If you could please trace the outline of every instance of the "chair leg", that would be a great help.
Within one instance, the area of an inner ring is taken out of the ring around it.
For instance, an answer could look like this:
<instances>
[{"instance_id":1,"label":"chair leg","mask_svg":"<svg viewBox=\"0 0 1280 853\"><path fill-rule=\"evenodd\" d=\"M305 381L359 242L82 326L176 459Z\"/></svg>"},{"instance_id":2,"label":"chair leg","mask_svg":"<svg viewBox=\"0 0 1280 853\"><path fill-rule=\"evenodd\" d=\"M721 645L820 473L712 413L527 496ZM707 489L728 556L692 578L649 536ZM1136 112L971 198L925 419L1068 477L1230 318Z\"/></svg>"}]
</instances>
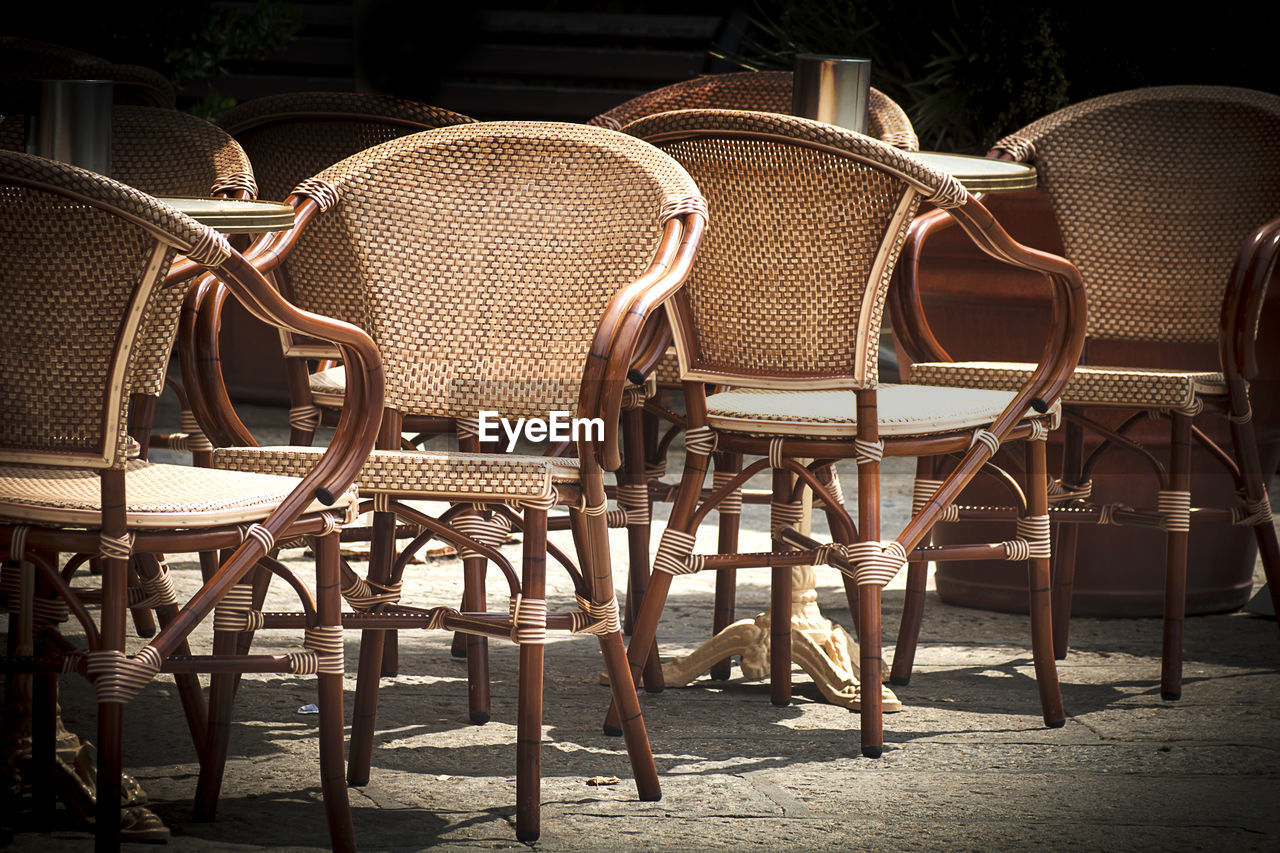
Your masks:
<instances>
[{"instance_id":1,"label":"chair leg","mask_svg":"<svg viewBox=\"0 0 1280 853\"><path fill-rule=\"evenodd\" d=\"M1265 518L1260 518L1252 524L1274 612L1280 613L1280 545L1269 510L1268 486L1271 478L1269 472L1263 474L1252 421L1250 417L1240 422L1231 420L1232 447L1245 483L1245 499L1248 506L1265 506L1268 511ZM1251 410L1247 398L1242 407L1247 413Z\"/></svg>"},{"instance_id":2,"label":"chair leg","mask_svg":"<svg viewBox=\"0 0 1280 853\"><path fill-rule=\"evenodd\" d=\"M340 652L332 672L322 664L317 675L317 703L319 710L319 753L321 782L332 849L336 851L355 851L356 847L343 764L344 720L342 658ZM315 540L317 571L317 615L320 628L341 636L341 618L339 534L335 532Z\"/></svg>"},{"instance_id":3,"label":"chair leg","mask_svg":"<svg viewBox=\"0 0 1280 853\"><path fill-rule=\"evenodd\" d=\"M860 651L860 667L861 681L860 702L861 754L868 758L879 758L883 753L883 727L881 682L882 677L881 622L881 587L875 584L860 585L858 598L860 610L858 632Z\"/></svg>"},{"instance_id":4,"label":"chair leg","mask_svg":"<svg viewBox=\"0 0 1280 853\"><path fill-rule=\"evenodd\" d=\"M376 715L386 632L381 630L362 630L356 692L353 711L347 775L348 784L355 786L367 785L370 776L373 742L376 725ZM394 529L396 522L395 513L377 511L374 515L370 547L369 579L384 584L389 582L395 555Z\"/></svg>"},{"instance_id":5,"label":"chair leg","mask_svg":"<svg viewBox=\"0 0 1280 853\"><path fill-rule=\"evenodd\" d=\"M156 630L156 622L149 607L131 607L131 613L134 624L134 628L139 637L146 638L154 637ZM130 559L129 574L129 584L131 588L139 586L140 582L136 565L136 557Z\"/></svg>"},{"instance_id":6,"label":"chair leg","mask_svg":"<svg viewBox=\"0 0 1280 853\"><path fill-rule=\"evenodd\" d=\"M123 702L116 697L106 696L98 692L98 754L95 821L95 851L118 851L121 822L121 797L123 765ZM127 581L128 559L103 558L101 562L103 597L100 628L100 650L125 653L125 615L127 607ZM107 486L103 490L104 505L117 504L123 508L123 476L119 480L119 498L114 500ZM104 518L104 535L119 536L125 530L122 522L118 531L110 530Z\"/></svg>"},{"instance_id":7,"label":"chair leg","mask_svg":"<svg viewBox=\"0 0 1280 853\"><path fill-rule=\"evenodd\" d=\"M1161 688L1162 699L1179 700L1181 693L1183 640L1186 590L1186 567L1189 525L1173 524L1167 532ZM1169 485L1170 492L1187 494L1189 506L1190 469L1191 417L1174 412L1171 416L1171 459ZM1172 517L1165 515L1164 521Z\"/></svg>"},{"instance_id":8,"label":"chair leg","mask_svg":"<svg viewBox=\"0 0 1280 853\"><path fill-rule=\"evenodd\" d=\"M1065 725L1065 714L1054 654L1050 569L1049 556L1034 557L1028 561L1028 580L1033 659L1044 720L1048 727L1057 728ZM1027 441L1025 449L1027 481L1028 512L1031 517L1048 517L1046 445L1045 441Z\"/></svg>"},{"instance_id":9,"label":"chair leg","mask_svg":"<svg viewBox=\"0 0 1280 853\"><path fill-rule=\"evenodd\" d=\"M906 686L910 680L923 619L927 581L927 561L912 560L908 564L904 609L899 628L889 682L896 686ZM935 469L933 458L920 456L917 460L916 481L932 480ZM927 546L932 538L927 535L920 542L920 546Z\"/></svg>"},{"instance_id":10,"label":"chair leg","mask_svg":"<svg viewBox=\"0 0 1280 853\"><path fill-rule=\"evenodd\" d=\"M628 510L627 532L629 553L628 592L625 613L632 618L642 605L650 574L650 558L651 508L645 471L645 433L642 409L624 411L622 424L623 438L623 467L618 474L618 502ZM652 649L645 664L643 676L644 689L648 692L662 692L664 682L656 644Z\"/></svg>"},{"instance_id":11,"label":"chair leg","mask_svg":"<svg viewBox=\"0 0 1280 853\"><path fill-rule=\"evenodd\" d=\"M790 704L792 692L791 677L791 627L792 569L788 565L771 569L770 657L771 701L775 706L786 706ZM791 499L793 475L785 469L774 469L772 473L772 500L775 511L770 526L776 530L783 519L777 517L776 511L778 507L789 504ZM775 539L774 548L783 547Z\"/></svg>"},{"instance_id":12,"label":"chair leg","mask_svg":"<svg viewBox=\"0 0 1280 853\"><path fill-rule=\"evenodd\" d=\"M1058 659L1065 659L1069 648L1069 631L1072 606L1074 577L1079 531L1079 525L1065 522L1058 525L1054 551L1052 578L1053 585L1052 602L1054 655ZM1067 422L1064 429L1063 483L1068 486L1078 486L1082 477L1084 428L1075 422Z\"/></svg>"},{"instance_id":13,"label":"chair leg","mask_svg":"<svg viewBox=\"0 0 1280 853\"><path fill-rule=\"evenodd\" d=\"M194 673L175 673L174 678L196 753L199 758L205 742L207 726L207 709L198 676ZM135 556L135 565L140 578L154 579L160 576L162 571L167 572L154 555L140 554ZM161 627L169 626L180 610L176 603L156 605L155 612ZM189 643L184 639L179 643L175 653L179 655L190 655Z\"/></svg>"},{"instance_id":14,"label":"chair leg","mask_svg":"<svg viewBox=\"0 0 1280 853\"><path fill-rule=\"evenodd\" d=\"M722 569L716 572L715 596L713 614L713 636L718 634L736 621L736 569ZM741 516L741 502L725 501L718 510L718 538L717 553L726 554L737 553ZM741 471L742 455L735 453L717 453L715 459L716 481L722 473L728 478ZM726 658L711 666L710 677L714 680L727 680L731 673L732 658Z\"/></svg>"},{"instance_id":15,"label":"chair leg","mask_svg":"<svg viewBox=\"0 0 1280 853\"><path fill-rule=\"evenodd\" d=\"M466 655L468 674L469 718L474 725L485 725L491 718L491 709L487 638L478 634L467 634L466 639ZM483 557L469 557L464 560L464 577L463 610L467 612L484 612L486 608L485 573L487 562Z\"/></svg>"},{"instance_id":16,"label":"chair leg","mask_svg":"<svg viewBox=\"0 0 1280 853\"><path fill-rule=\"evenodd\" d=\"M536 841L540 834L540 786L542 726L544 643L520 643L517 724L516 801L516 838L525 843ZM546 532L546 510L529 508L525 512L522 589L525 599L545 600Z\"/></svg>"},{"instance_id":17,"label":"chair leg","mask_svg":"<svg viewBox=\"0 0 1280 853\"><path fill-rule=\"evenodd\" d=\"M238 673L216 673L210 676L208 719L197 788L193 806L193 819L201 821L212 821L215 816L226 764L229 745L231 720ZM250 573L223 598L223 602L215 612L212 654L221 657L231 657L237 653L241 629L225 626L233 620L235 610L245 612L252 601L253 589ZM228 614L228 623L219 618L218 609Z\"/></svg>"}]
</instances>

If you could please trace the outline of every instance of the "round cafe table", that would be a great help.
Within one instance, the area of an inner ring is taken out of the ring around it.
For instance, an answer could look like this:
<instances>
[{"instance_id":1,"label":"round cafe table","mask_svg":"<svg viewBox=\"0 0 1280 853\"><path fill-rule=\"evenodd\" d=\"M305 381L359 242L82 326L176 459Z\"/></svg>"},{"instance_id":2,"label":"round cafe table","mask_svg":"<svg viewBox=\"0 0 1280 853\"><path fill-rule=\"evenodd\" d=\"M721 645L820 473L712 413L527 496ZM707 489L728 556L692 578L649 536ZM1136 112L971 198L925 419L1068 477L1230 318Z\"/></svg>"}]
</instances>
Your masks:
<instances>
[{"instance_id":1,"label":"round cafe table","mask_svg":"<svg viewBox=\"0 0 1280 853\"><path fill-rule=\"evenodd\" d=\"M294 226L294 212L291 206L278 202L198 197L180 197L158 196L157 199L200 222L228 235L242 235L289 230Z\"/></svg>"},{"instance_id":2,"label":"round cafe table","mask_svg":"<svg viewBox=\"0 0 1280 853\"><path fill-rule=\"evenodd\" d=\"M822 615L817 603L815 566L793 567L792 630L792 660L811 676L818 689L830 703L853 709L860 707L859 649L854 637ZM732 623L689 655L663 663L663 681L670 686L686 686L720 661L735 655L741 656L743 676L758 680L769 676L770 613ZM1037 184L1036 170L1030 165L981 157L930 152L910 152L931 167L952 174L969 192L996 193L1034 189ZM883 712L901 711L901 703L888 687L882 685ZM804 502L805 513L800 532L809 535L812 495L806 491Z\"/></svg>"}]
</instances>

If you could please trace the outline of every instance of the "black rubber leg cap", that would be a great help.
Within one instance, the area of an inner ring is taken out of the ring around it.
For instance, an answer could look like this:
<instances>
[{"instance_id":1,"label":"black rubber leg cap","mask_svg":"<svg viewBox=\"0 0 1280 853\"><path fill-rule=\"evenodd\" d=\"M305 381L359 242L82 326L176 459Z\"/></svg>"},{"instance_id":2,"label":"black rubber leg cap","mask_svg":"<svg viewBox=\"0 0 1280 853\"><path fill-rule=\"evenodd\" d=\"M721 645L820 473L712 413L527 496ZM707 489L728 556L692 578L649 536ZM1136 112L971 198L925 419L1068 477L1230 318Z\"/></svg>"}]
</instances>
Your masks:
<instances>
[{"instance_id":1,"label":"black rubber leg cap","mask_svg":"<svg viewBox=\"0 0 1280 853\"><path fill-rule=\"evenodd\" d=\"M363 787L367 785L369 781L368 777L366 776L362 778L356 778L349 775L347 779L347 783L349 787Z\"/></svg>"},{"instance_id":2,"label":"black rubber leg cap","mask_svg":"<svg viewBox=\"0 0 1280 853\"><path fill-rule=\"evenodd\" d=\"M451 648L450 653L454 658L463 659L467 657L465 647L461 649L455 649Z\"/></svg>"},{"instance_id":3,"label":"black rubber leg cap","mask_svg":"<svg viewBox=\"0 0 1280 853\"><path fill-rule=\"evenodd\" d=\"M605 736L612 737L621 737L623 733L622 729L619 727L607 725L603 725L603 732Z\"/></svg>"},{"instance_id":4,"label":"black rubber leg cap","mask_svg":"<svg viewBox=\"0 0 1280 853\"><path fill-rule=\"evenodd\" d=\"M883 753L883 746L862 746L861 751L863 757L874 759L879 759Z\"/></svg>"},{"instance_id":5,"label":"black rubber leg cap","mask_svg":"<svg viewBox=\"0 0 1280 853\"><path fill-rule=\"evenodd\" d=\"M1064 719L1062 720L1054 721L1046 720L1046 726L1053 729L1064 728L1066 720Z\"/></svg>"},{"instance_id":6,"label":"black rubber leg cap","mask_svg":"<svg viewBox=\"0 0 1280 853\"><path fill-rule=\"evenodd\" d=\"M656 687L650 687L646 685L643 689L645 693L658 694L663 692L665 688L665 685Z\"/></svg>"},{"instance_id":7,"label":"black rubber leg cap","mask_svg":"<svg viewBox=\"0 0 1280 853\"><path fill-rule=\"evenodd\" d=\"M156 635L156 627L151 627L144 630L138 630L137 632L139 637L144 638L150 638Z\"/></svg>"},{"instance_id":8,"label":"black rubber leg cap","mask_svg":"<svg viewBox=\"0 0 1280 853\"><path fill-rule=\"evenodd\" d=\"M1180 691L1176 692L1168 692L1162 691L1161 696L1164 701L1175 701L1180 700L1181 696Z\"/></svg>"},{"instance_id":9,"label":"black rubber leg cap","mask_svg":"<svg viewBox=\"0 0 1280 853\"><path fill-rule=\"evenodd\" d=\"M1068 656L1066 652L1059 653L1055 652L1054 656L1055 660L1065 660Z\"/></svg>"},{"instance_id":10,"label":"black rubber leg cap","mask_svg":"<svg viewBox=\"0 0 1280 853\"><path fill-rule=\"evenodd\" d=\"M787 699L788 700L771 700L772 704L776 707L787 707L791 704L791 700Z\"/></svg>"},{"instance_id":11,"label":"black rubber leg cap","mask_svg":"<svg viewBox=\"0 0 1280 853\"><path fill-rule=\"evenodd\" d=\"M469 715L471 722L476 725L485 725L490 721L491 717L489 712L472 711Z\"/></svg>"},{"instance_id":12,"label":"black rubber leg cap","mask_svg":"<svg viewBox=\"0 0 1280 853\"><path fill-rule=\"evenodd\" d=\"M641 796L639 799L646 802L656 802L661 801L662 797L662 793L659 791L656 795L650 796Z\"/></svg>"},{"instance_id":13,"label":"black rubber leg cap","mask_svg":"<svg viewBox=\"0 0 1280 853\"><path fill-rule=\"evenodd\" d=\"M518 841L526 843L536 842L540 836L540 831L517 830L516 835Z\"/></svg>"},{"instance_id":14,"label":"black rubber leg cap","mask_svg":"<svg viewBox=\"0 0 1280 853\"><path fill-rule=\"evenodd\" d=\"M909 684L910 680L910 676L903 677L901 676L891 676L889 680L890 684L894 686L905 686Z\"/></svg>"}]
</instances>

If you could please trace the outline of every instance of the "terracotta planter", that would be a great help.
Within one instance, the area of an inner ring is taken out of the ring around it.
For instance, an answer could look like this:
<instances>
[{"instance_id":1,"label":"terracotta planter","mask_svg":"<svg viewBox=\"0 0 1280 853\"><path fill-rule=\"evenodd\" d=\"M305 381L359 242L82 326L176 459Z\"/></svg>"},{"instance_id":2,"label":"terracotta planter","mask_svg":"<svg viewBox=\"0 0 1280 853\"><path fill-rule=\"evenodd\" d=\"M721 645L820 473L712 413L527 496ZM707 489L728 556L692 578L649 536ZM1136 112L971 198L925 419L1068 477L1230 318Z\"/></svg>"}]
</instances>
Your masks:
<instances>
[{"instance_id":1,"label":"terracotta planter","mask_svg":"<svg viewBox=\"0 0 1280 853\"><path fill-rule=\"evenodd\" d=\"M1036 360L1041 342L1038 337L1048 326L1047 288L1039 280L983 258L953 229L930 239L920 266L923 304L938 340L956 360ZM1080 530L1072 612L1082 615L1156 616L1162 613L1164 550L1161 532L1143 528L1088 525ZM1187 612L1193 614L1237 609L1247 603L1257 548L1249 528L1193 523L1189 546ZM1026 611L1025 577L1019 564L992 562L945 562L937 567L938 593L949 603L1009 611ZM1262 373L1253 384L1253 403L1264 470L1275 470L1280 458L1280 336L1267 334L1268 329L1280 330L1280 308L1272 298L1264 310L1258 358ZM1217 370L1217 347L1093 341L1090 362ZM1061 241L1046 200L1040 192L988 197L988 206L1018 240L1035 247L1060 253ZM1102 502L1152 505L1156 486L1148 464L1132 453L1112 449L1094 471L1094 499ZM1231 506L1235 499L1232 481L1220 465L1198 446L1193 451L1193 503L1197 506ZM1008 537L1008 525L970 523L939 526L935 535L938 542L995 541ZM1143 424L1138 439L1160 459L1168 460L1168 424L1161 421ZM1000 490L979 482L966 495L966 503L1006 502ZM1196 423L1229 448L1223 417L1201 416ZM1060 466L1061 434L1050 442L1050 471ZM1116 424L1121 414L1098 418Z\"/></svg>"}]
</instances>

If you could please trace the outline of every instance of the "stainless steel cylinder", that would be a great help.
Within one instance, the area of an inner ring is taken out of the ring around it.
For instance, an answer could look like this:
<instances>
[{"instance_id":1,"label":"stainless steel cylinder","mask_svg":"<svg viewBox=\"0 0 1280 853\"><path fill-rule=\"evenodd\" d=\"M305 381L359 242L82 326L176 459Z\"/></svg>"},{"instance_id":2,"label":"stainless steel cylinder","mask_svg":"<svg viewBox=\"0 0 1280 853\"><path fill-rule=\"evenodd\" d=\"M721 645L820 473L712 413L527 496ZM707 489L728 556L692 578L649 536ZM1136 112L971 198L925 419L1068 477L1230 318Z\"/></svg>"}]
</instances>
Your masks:
<instances>
[{"instance_id":1,"label":"stainless steel cylinder","mask_svg":"<svg viewBox=\"0 0 1280 853\"><path fill-rule=\"evenodd\" d=\"M871 60L866 59L810 54L796 55L793 83L793 115L815 119L861 133L866 133L870 83Z\"/></svg>"},{"instance_id":2,"label":"stainless steel cylinder","mask_svg":"<svg viewBox=\"0 0 1280 853\"><path fill-rule=\"evenodd\" d=\"M109 176L111 168L111 123L113 96L113 82L108 80L40 80L35 82L35 89L26 119L26 149L28 153L67 163Z\"/></svg>"}]
</instances>

